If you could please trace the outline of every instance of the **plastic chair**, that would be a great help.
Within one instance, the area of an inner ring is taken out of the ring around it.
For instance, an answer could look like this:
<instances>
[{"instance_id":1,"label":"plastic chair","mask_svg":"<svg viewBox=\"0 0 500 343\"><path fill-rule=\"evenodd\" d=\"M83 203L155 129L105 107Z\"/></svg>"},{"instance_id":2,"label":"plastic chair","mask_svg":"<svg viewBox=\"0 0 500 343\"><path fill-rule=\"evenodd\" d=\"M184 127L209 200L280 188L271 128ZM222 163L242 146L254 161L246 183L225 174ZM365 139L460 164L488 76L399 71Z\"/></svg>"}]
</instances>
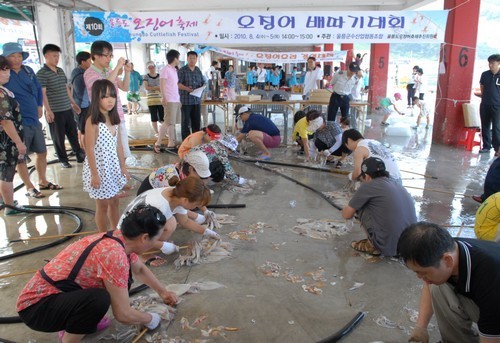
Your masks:
<instances>
[{"instance_id":1,"label":"plastic chair","mask_svg":"<svg viewBox=\"0 0 500 343\"><path fill-rule=\"evenodd\" d=\"M480 133L480 128L476 127L464 127L462 130L461 134L461 138L464 138L458 141L457 145L460 146L465 146L466 151L472 151L472 149L476 146L481 146L481 135L479 135L479 141L475 140L476 134Z\"/></svg>"}]
</instances>

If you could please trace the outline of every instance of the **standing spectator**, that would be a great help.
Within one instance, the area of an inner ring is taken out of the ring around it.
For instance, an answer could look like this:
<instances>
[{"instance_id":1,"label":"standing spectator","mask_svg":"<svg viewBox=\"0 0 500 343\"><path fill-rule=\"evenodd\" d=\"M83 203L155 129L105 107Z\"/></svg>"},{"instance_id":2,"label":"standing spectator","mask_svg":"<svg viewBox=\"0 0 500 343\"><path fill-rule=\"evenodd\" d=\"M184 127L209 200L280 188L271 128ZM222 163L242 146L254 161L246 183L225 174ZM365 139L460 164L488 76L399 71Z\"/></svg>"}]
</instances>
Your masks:
<instances>
[{"instance_id":1,"label":"standing spectator","mask_svg":"<svg viewBox=\"0 0 500 343\"><path fill-rule=\"evenodd\" d=\"M181 131L182 141L192 133L200 131L201 125L201 98L190 94L193 90L204 85L204 80L201 70L196 66L198 55L195 51L188 51L187 56L188 64L180 69L178 73L179 82L178 86L180 94L180 98L182 105L181 110L182 114L181 125Z\"/></svg>"},{"instance_id":2,"label":"standing spectator","mask_svg":"<svg viewBox=\"0 0 500 343\"><path fill-rule=\"evenodd\" d=\"M22 124L24 131L24 143L27 147L28 153L34 152L36 155L35 166L38 177L39 189L56 190L62 189L62 187L47 180L46 176L47 162L47 149L40 119L43 114L43 95L41 86L33 70L29 67L22 64L24 60L28 59L29 54L23 51L20 44L11 42L3 45L3 54L7 59L10 65L10 80L4 86L14 93L15 97L19 104L22 118ZM26 163L17 163L17 171L25 186L27 191L26 196L36 198L43 198L44 196L31 182L30 177Z\"/></svg>"},{"instance_id":3,"label":"standing spectator","mask_svg":"<svg viewBox=\"0 0 500 343\"><path fill-rule=\"evenodd\" d=\"M488 153L493 145L497 156L500 156L500 80L500 54L490 55L488 59L489 65L489 70L482 73L480 80L481 94L482 98L480 106L481 128L483 143L483 147L480 151L480 153Z\"/></svg>"},{"instance_id":4,"label":"standing spectator","mask_svg":"<svg viewBox=\"0 0 500 343\"><path fill-rule=\"evenodd\" d=\"M361 174L357 177L363 182L347 206L342 209L342 216L346 219L352 219L356 213L368 238L352 242L351 247L357 251L374 255L395 256L397 252L398 239L405 228L412 224L417 222L414 200L405 188L391 179L389 174L386 170L384 162L379 158L371 157L364 160L361 167Z\"/></svg>"},{"instance_id":5,"label":"standing spectator","mask_svg":"<svg viewBox=\"0 0 500 343\"><path fill-rule=\"evenodd\" d=\"M67 153L65 147L65 135L68 139L78 163L83 163L85 158L85 154L78 141L78 137L76 125L74 120L73 109L77 114L81 114L81 110L74 100L63 69L57 67L59 61L61 50L57 45L52 44L48 44L43 47L42 51L46 62L42 68L37 72L37 76L41 84L42 88L46 119L49 126L55 149L59 160L63 168L70 168L73 166L69 163Z\"/></svg>"},{"instance_id":6,"label":"standing spectator","mask_svg":"<svg viewBox=\"0 0 500 343\"><path fill-rule=\"evenodd\" d=\"M247 91L251 91L254 84L254 80L255 66L252 66L248 71L246 77Z\"/></svg>"},{"instance_id":7,"label":"standing spectator","mask_svg":"<svg viewBox=\"0 0 500 343\"><path fill-rule=\"evenodd\" d=\"M480 203L484 202L488 197L495 193L500 192L500 158L496 158L492 163L489 168L484 181L483 189L483 193L480 195L476 195L472 196L472 199Z\"/></svg>"},{"instance_id":8,"label":"standing spectator","mask_svg":"<svg viewBox=\"0 0 500 343\"><path fill-rule=\"evenodd\" d=\"M163 138L168 134L168 148L176 148L176 131L175 126L180 117L181 105L178 85L179 81L178 73L176 68L180 62L179 58L180 54L177 50L171 49L167 54L167 64L160 72L160 88L162 96L162 103L164 107L165 119L159 129L158 139L154 146L154 152L159 154Z\"/></svg>"},{"instance_id":9,"label":"standing spectator","mask_svg":"<svg viewBox=\"0 0 500 343\"><path fill-rule=\"evenodd\" d=\"M291 87L297 84L297 68L298 67L294 66L291 73L291 77L289 81L289 86L291 86Z\"/></svg>"},{"instance_id":10,"label":"standing spectator","mask_svg":"<svg viewBox=\"0 0 500 343\"><path fill-rule=\"evenodd\" d=\"M143 77L144 86L147 92L147 104L150 112L152 127L155 133L155 136L158 136L158 120L161 124L164 119L164 111L163 106L161 102L160 81L160 75L157 73L155 63L150 60L147 64L148 73Z\"/></svg>"},{"instance_id":11,"label":"standing spectator","mask_svg":"<svg viewBox=\"0 0 500 343\"><path fill-rule=\"evenodd\" d=\"M278 67L276 65L271 71L269 79L270 79L270 83L272 88L277 89L279 88L280 80L280 72Z\"/></svg>"},{"instance_id":12,"label":"standing spectator","mask_svg":"<svg viewBox=\"0 0 500 343\"><path fill-rule=\"evenodd\" d=\"M238 111L238 117L245 123L239 135L236 137L238 142L241 142L245 137L254 143L256 146L262 153L258 159L267 160L271 159L271 154L268 149L278 147L281 141L280 131L270 119L264 116L258 114L252 113L248 107L242 106Z\"/></svg>"},{"instance_id":13,"label":"standing spectator","mask_svg":"<svg viewBox=\"0 0 500 343\"><path fill-rule=\"evenodd\" d=\"M359 81L357 74L360 70L359 65L354 62L350 62L348 71L339 71L333 75L331 82L333 89L328 108L328 121L335 121L338 109L340 108L343 120L349 117L349 109L350 99L349 97L355 84Z\"/></svg>"},{"instance_id":14,"label":"standing spectator","mask_svg":"<svg viewBox=\"0 0 500 343\"><path fill-rule=\"evenodd\" d=\"M278 69L279 69L280 77L280 87L282 87L286 85L286 74L283 68L281 67L283 66L279 66Z\"/></svg>"},{"instance_id":15,"label":"standing spectator","mask_svg":"<svg viewBox=\"0 0 500 343\"><path fill-rule=\"evenodd\" d=\"M415 79L415 83L416 93L418 93L418 96L420 100L424 100L425 88L425 81L423 75L424 74L422 68L418 68L417 73L417 75Z\"/></svg>"},{"instance_id":16,"label":"standing spectator","mask_svg":"<svg viewBox=\"0 0 500 343\"><path fill-rule=\"evenodd\" d=\"M130 67L124 58L119 58L114 69L110 69L110 63L113 58L113 46L107 41L98 40L93 43L91 47L91 56L93 63L91 67L87 69L84 75L85 82L88 94L91 94L92 87L95 81L102 79L107 79L115 85L116 93L119 94L119 90L126 92L128 91L130 82ZM128 135L122 103L119 96L117 98L117 109L120 119L119 132L125 159L132 156L128 143ZM119 77L124 71L124 76L123 80ZM90 102L94 101L90 98Z\"/></svg>"},{"instance_id":17,"label":"standing spectator","mask_svg":"<svg viewBox=\"0 0 500 343\"><path fill-rule=\"evenodd\" d=\"M261 90L264 90L265 86L266 78L267 73L265 68L264 68L262 63L260 63L258 64L257 75L257 88Z\"/></svg>"},{"instance_id":18,"label":"standing spectator","mask_svg":"<svg viewBox=\"0 0 500 343\"><path fill-rule=\"evenodd\" d=\"M143 83L143 78L140 73L134 70L134 64L130 61L130 69L131 67L130 75L130 79L129 90L127 93L127 106L128 114L138 114L138 103L140 102L141 98L139 90Z\"/></svg>"},{"instance_id":19,"label":"standing spectator","mask_svg":"<svg viewBox=\"0 0 500 343\"><path fill-rule=\"evenodd\" d=\"M85 124L88 110L90 103L87 90L85 85L84 72L92 65L91 58L91 54L85 51L81 51L76 56L76 61L78 65L72 72L71 76L72 94L76 104L80 107L81 111L77 118L77 127L79 135L79 141L81 146L84 147L84 142Z\"/></svg>"},{"instance_id":20,"label":"standing spectator","mask_svg":"<svg viewBox=\"0 0 500 343\"><path fill-rule=\"evenodd\" d=\"M4 56L0 56L0 149L2 152L0 155L0 196L2 201L2 205L7 205L14 206L13 191L13 181L17 164L19 160L24 160L24 156L28 150L23 142L23 136L22 119L19 110L19 105L10 91L3 87L10 78L10 67L8 61ZM12 215L20 213L15 209L5 208L5 215Z\"/></svg>"},{"instance_id":21,"label":"standing spectator","mask_svg":"<svg viewBox=\"0 0 500 343\"><path fill-rule=\"evenodd\" d=\"M227 84L227 100L232 101L232 100L236 100L236 94L235 90L236 84L236 75L234 71L234 66L230 65L227 72L226 72L224 77Z\"/></svg>"},{"instance_id":22,"label":"standing spectator","mask_svg":"<svg viewBox=\"0 0 500 343\"><path fill-rule=\"evenodd\" d=\"M416 80L418 76L417 73L419 69L420 69L418 65L414 65L411 76L409 78L407 85L407 100L408 108L412 108L414 104L413 101L413 97L415 96L416 86Z\"/></svg>"},{"instance_id":23,"label":"standing spectator","mask_svg":"<svg viewBox=\"0 0 500 343\"><path fill-rule=\"evenodd\" d=\"M212 99L218 99L220 95L218 93L219 87L218 89L219 82L221 78L219 70L217 69L218 65L218 61L212 61L211 65L206 74L206 77L208 81L208 84Z\"/></svg>"},{"instance_id":24,"label":"standing spectator","mask_svg":"<svg viewBox=\"0 0 500 343\"><path fill-rule=\"evenodd\" d=\"M309 99L310 93L313 89L320 89L320 83L323 77L323 73L321 69L316 67L316 61L315 57L311 56L307 60L307 71L305 75L304 81L303 94L304 99Z\"/></svg>"},{"instance_id":25,"label":"standing spectator","mask_svg":"<svg viewBox=\"0 0 500 343\"><path fill-rule=\"evenodd\" d=\"M430 125L430 114L426 104L424 101L417 97L413 97L412 99L413 103L419 110L419 114L417 120L416 126L411 127L414 129L418 129L421 120L424 116L426 119L426 127L424 128L428 129Z\"/></svg>"}]
</instances>

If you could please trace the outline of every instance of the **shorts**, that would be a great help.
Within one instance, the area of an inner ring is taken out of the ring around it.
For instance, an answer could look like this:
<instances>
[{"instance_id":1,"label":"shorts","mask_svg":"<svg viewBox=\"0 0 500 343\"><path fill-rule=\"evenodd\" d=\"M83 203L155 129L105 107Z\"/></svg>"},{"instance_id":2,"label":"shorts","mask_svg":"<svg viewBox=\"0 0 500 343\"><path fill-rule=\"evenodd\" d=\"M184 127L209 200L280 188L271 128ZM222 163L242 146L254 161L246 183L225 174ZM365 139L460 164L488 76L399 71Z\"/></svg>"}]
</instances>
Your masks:
<instances>
[{"instance_id":1,"label":"shorts","mask_svg":"<svg viewBox=\"0 0 500 343\"><path fill-rule=\"evenodd\" d=\"M128 92L127 95L127 101L130 102L140 102L141 98L140 93L138 92Z\"/></svg>"},{"instance_id":2,"label":"shorts","mask_svg":"<svg viewBox=\"0 0 500 343\"><path fill-rule=\"evenodd\" d=\"M85 130L86 120L88 117L88 109L90 108L82 108L81 111L80 115L78 115L78 119L77 123L78 129L82 134L85 134Z\"/></svg>"},{"instance_id":3,"label":"shorts","mask_svg":"<svg viewBox=\"0 0 500 343\"><path fill-rule=\"evenodd\" d=\"M44 134L42 128L42 124L38 122L38 125L32 126L23 126L24 130L24 142L27 148L28 154L33 152L36 153L44 153L48 151L46 147Z\"/></svg>"},{"instance_id":4,"label":"shorts","mask_svg":"<svg viewBox=\"0 0 500 343\"><path fill-rule=\"evenodd\" d=\"M388 107L381 107L380 112L382 113L380 114L386 115L390 115L393 111Z\"/></svg>"},{"instance_id":5,"label":"shorts","mask_svg":"<svg viewBox=\"0 0 500 343\"><path fill-rule=\"evenodd\" d=\"M16 172L16 166L14 163L13 165L6 163L1 163L0 166L0 181L9 182L13 182L14 177Z\"/></svg>"},{"instance_id":6,"label":"shorts","mask_svg":"<svg viewBox=\"0 0 500 343\"><path fill-rule=\"evenodd\" d=\"M150 113L151 118L151 122L163 122L164 120L164 109L163 105L154 105L152 106L148 106Z\"/></svg>"},{"instance_id":7,"label":"shorts","mask_svg":"<svg viewBox=\"0 0 500 343\"><path fill-rule=\"evenodd\" d=\"M269 136L268 134L264 133L263 134L263 143L266 147L267 148L275 148L279 146L281 142L281 136Z\"/></svg>"},{"instance_id":8,"label":"shorts","mask_svg":"<svg viewBox=\"0 0 500 343\"><path fill-rule=\"evenodd\" d=\"M181 105L180 101L179 103L170 102L165 106L164 107L164 122L169 125L174 125L179 122L180 122L181 114Z\"/></svg>"}]
</instances>

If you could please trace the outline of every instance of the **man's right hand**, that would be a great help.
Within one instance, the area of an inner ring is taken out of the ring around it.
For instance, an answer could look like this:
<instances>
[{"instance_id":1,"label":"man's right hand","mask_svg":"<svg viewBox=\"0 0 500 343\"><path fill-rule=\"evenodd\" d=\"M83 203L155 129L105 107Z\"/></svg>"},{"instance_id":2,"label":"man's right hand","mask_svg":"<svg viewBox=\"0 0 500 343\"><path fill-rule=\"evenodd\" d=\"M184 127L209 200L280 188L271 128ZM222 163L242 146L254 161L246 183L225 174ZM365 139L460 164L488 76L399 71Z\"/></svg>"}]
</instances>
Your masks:
<instances>
[{"instance_id":1,"label":"man's right hand","mask_svg":"<svg viewBox=\"0 0 500 343\"><path fill-rule=\"evenodd\" d=\"M429 337L428 330L419 326L415 326L415 327L408 341L409 342L417 342L428 343L429 341Z\"/></svg>"},{"instance_id":2,"label":"man's right hand","mask_svg":"<svg viewBox=\"0 0 500 343\"><path fill-rule=\"evenodd\" d=\"M54 121L55 116L53 112L50 110L46 110L45 113L45 115L47 123L53 123Z\"/></svg>"}]
</instances>

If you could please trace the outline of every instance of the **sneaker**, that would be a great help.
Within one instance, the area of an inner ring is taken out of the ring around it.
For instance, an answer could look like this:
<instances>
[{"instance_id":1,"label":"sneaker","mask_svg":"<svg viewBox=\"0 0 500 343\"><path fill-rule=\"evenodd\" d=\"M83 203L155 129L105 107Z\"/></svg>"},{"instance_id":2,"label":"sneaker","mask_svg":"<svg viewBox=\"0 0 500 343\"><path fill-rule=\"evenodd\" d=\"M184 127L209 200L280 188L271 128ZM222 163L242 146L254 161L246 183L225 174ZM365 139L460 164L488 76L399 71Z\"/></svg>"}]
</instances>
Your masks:
<instances>
[{"instance_id":1,"label":"sneaker","mask_svg":"<svg viewBox=\"0 0 500 343\"><path fill-rule=\"evenodd\" d=\"M5 214L6 215L8 216L21 214L25 214L25 212L18 210L21 209L25 209L21 206L17 208L19 209L6 209Z\"/></svg>"},{"instance_id":2,"label":"sneaker","mask_svg":"<svg viewBox=\"0 0 500 343\"><path fill-rule=\"evenodd\" d=\"M479 153L483 153L481 154L486 153L490 153L490 151L491 149L484 148L480 150L479 149Z\"/></svg>"}]
</instances>

